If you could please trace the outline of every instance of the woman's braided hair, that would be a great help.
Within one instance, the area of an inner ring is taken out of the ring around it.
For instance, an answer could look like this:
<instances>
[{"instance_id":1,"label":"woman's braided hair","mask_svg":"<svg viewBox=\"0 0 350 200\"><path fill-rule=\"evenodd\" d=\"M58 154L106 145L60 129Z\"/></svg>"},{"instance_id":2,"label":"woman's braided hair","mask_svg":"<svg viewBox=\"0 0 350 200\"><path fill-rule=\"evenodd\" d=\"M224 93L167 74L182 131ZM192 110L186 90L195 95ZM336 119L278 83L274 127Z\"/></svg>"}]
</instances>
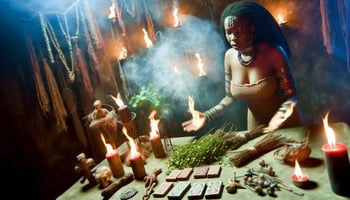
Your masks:
<instances>
[{"instance_id":1,"label":"woman's braided hair","mask_svg":"<svg viewBox=\"0 0 350 200\"><path fill-rule=\"evenodd\" d=\"M240 2L235 2L227 6L224 10L221 15L220 22L223 26L225 18L229 16L233 16L240 17L246 19L255 27L256 31L256 37L255 42L265 42L274 45L281 46L289 57L291 52L290 51L289 45L280 27L275 19L268 10L259 4L254 2L246 1L238 1Z\"/></svg>"}]
</instances>

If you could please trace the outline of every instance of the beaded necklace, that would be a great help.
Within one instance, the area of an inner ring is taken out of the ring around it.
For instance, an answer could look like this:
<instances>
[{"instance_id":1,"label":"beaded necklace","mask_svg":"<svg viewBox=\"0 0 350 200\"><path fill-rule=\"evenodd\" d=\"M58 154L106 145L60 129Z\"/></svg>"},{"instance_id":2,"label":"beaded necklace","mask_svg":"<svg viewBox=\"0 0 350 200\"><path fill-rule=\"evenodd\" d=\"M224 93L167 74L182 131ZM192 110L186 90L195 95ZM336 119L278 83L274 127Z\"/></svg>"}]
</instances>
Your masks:
<instances>
[{"instance_id":1,"label":"beaded necklace","mask_svg":"<svg viewBox=\"0 0 350 200\"><path fill-rule=\"evenodd\" d=\"M242 66L248 66L252 64L256 59L258 51L258 45L254 44L253 49L253 55L248 57L250 58L247 60L243 60L241 52L238 51L238 52L237 56L239 61Z\"/></svg>"}]
</instances>

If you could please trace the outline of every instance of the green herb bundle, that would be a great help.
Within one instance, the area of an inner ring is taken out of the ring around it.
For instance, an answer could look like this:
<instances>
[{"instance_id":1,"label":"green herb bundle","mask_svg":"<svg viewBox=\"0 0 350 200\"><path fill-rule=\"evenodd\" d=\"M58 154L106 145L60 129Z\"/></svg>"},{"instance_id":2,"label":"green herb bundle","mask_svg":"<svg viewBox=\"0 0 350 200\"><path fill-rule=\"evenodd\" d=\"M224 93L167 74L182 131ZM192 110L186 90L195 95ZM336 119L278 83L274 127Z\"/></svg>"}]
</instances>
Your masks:
<instances>
[{"instance_id":1,"label":"green herb bundle","mask_svg":"<svg viewBox=\"0 0 350 200\"><path fill-rule=\"evenodd\" d=\"M198 139L188 144L177 146L174 148L170 159L167 161L168 169L168 173L175 169L183 169L187 167L194 167L198 166L202 164L210 164L221 159L228 149L228 147L226 144L226 140L219 136L211 134L207 134Z\"/></svg>"}]
</instances>

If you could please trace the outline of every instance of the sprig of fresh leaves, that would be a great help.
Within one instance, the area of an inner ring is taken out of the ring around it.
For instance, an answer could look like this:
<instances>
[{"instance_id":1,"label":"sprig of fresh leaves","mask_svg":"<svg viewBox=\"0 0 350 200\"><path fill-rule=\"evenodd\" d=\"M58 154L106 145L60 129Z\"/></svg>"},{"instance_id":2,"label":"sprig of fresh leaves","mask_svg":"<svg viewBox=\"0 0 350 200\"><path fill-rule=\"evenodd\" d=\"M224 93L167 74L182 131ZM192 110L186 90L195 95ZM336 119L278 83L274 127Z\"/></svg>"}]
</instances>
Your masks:
<instances>
[{"instance_id":1,"label":"sprig of fresh leaves","mask_svg":"<svg viewBox=\"0 0 350 200\"><path fill-rule=\"evenodd\" d=\"M154 87L152 83L150 83L146 86L142 86L139 91L139 92L132 95L128 103L134 110L147 108L151 110L157 110L159 114L165 116L170 114L170 106L166 101L163 96L154 90Z\"/></svg>"}]
</instances>

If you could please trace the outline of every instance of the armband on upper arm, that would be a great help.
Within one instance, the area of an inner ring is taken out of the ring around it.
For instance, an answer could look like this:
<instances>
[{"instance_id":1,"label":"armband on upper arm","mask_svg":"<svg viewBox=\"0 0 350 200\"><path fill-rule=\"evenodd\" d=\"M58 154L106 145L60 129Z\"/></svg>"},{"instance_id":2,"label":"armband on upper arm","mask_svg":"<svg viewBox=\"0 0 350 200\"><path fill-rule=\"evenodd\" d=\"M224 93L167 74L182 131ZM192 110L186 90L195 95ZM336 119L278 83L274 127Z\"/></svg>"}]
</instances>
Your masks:
<instances>
[{"instance_id":1,"label":"armband on upper arm","mask_svg":"<svg viewBox=\"0 0 350 200\"><path fill-rule=\"evenodd\" d=\"M278 78L280 87L283 93L284 97L288 99L290 97L294 95L296 91L295 88L294 81L292 75L288 66L283 66L285 67L279 67L277 70L276 75Z\"/></svg>"}]
</instances>

